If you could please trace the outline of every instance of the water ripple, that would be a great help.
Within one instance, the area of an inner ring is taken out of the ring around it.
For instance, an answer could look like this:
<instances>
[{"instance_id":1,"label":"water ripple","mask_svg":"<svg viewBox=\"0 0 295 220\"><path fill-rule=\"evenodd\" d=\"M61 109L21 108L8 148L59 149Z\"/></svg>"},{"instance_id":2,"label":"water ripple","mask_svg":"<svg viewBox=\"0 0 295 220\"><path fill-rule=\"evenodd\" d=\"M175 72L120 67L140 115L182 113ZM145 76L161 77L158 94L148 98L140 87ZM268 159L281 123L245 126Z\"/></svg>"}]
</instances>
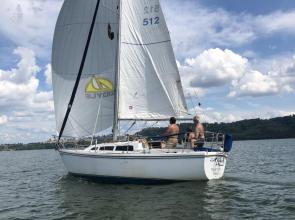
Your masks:
<instances>
[{"instance_id":1,"label":"water ripple","mask_svg":"<svg viewBox=\"0 0 295 220\"><path fill-rule=\"evenodd\" d=\"M118 219L230 219L294 219L295 213L295 178L294 174L295 168L293 157L295 153L295 142L293 138L289 140L254 141L236 142L232 153L229 159L225 176L223 180L204 182L189 182L161 185L129 185L101 184L70 176L66 172L57 153L49 150L41 151L7 152L0 153L0 213L0 219Z\"/></svg>"}]
</instances>

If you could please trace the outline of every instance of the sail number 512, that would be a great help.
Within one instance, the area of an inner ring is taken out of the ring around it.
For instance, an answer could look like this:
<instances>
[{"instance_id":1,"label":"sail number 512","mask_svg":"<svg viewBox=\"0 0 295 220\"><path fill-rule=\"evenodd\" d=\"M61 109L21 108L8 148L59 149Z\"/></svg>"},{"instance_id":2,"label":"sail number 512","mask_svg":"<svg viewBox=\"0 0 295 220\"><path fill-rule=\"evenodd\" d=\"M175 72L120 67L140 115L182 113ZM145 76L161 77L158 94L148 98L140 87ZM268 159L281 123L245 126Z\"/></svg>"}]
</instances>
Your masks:
<instances>
[{"instance_id":1,"label":"sail number 512","mask_svg":"<svg viewBox=\"0 0 295 220\"><path fill-rule=\"evenodd\" d=\"M144 18L143 21L143 26L154 25L161 23L160 22L160 18L159 17L155 17L153 18Z\"/></svg>"}]
</instances>

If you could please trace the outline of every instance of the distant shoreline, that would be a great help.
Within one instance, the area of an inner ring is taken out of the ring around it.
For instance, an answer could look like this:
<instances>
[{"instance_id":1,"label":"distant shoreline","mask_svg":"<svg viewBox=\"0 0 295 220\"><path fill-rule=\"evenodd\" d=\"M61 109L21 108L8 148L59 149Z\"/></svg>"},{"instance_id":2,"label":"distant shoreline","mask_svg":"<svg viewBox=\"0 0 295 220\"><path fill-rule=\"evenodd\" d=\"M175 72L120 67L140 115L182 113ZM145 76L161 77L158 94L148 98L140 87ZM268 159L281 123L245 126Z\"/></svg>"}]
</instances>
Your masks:
<instances>
[{"instance_id":1,"label":"distant shoreline","mask_svg":"<svg viewBox=\"0 0 295 220\"><path fill-rule=\"evenodd\" d=\"M295 138L295 114L290 116L267 119L255 119L245 120L229 123L204 123L205 128L209 131L230 134L233 136L234 141L268 140L281 139L290 139ZM16 144L6 144L0 145L0 151L9 151L32 150L55 149L55 143L49 142L51 143L34 143L24 144L20 143ZM165 129L166 128L155 127L144 129L137 134L148 137L156 136L164 133ZM180 125L180 133L185 133L188 127L193 125L189 123L184 123Z\"/></svg>"},{"instance_id":2,"label":"distant shoreline","mask_svg":"<svg viewBox=\"0 0 295 220\"><path fill-rule=\"evenodd\" d=\"M11 149L6 150L2 149L1 148L4 145L0 145L0 151L1 152L6 152L23 151L40 150L55 150L55 149L54 145L53 147L44 148L44 146L42 146L42 142L40 146L40 147L29 148L23 147L25 148ZM271 140L282 140L295 139L295 138L281 138L279 139L275 138L271 138L269 139L261 139L245 140L237 140L233 141L236 142L253 141L262 141L266 140L264 141Z\"/></svg>"},{"instance_id":3,"label":"distant shoreline","mask_svg":"<svg viewBox=\"0 0 295 220\"><path fill-rule=\"evenodd\" d=\"M33 150L42 150L55 149L55 144L47 143L31 143L29 144L10 144L0 145L0 152L3 151L16 151Z\"/></svg>"}]
</instances>

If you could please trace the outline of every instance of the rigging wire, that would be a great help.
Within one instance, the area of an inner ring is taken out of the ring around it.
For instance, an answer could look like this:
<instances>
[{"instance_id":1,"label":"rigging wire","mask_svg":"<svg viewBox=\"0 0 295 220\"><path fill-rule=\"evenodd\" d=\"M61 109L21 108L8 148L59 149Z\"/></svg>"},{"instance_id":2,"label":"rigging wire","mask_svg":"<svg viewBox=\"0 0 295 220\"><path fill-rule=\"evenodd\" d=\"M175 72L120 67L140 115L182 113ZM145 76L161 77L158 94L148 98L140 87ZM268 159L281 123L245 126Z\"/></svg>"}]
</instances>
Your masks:
<instances>
[{"instance_id":1,"label":"rigging wire","mask_svg":"<svg viewBox=\"0 0 295 220\"><path fill-rule=\"evenodd\" d=\"M153 127L160 122L158 121L155 122L155 123L150 126Z\"/></svg>"},{"instance_id":2,"label":"rigging wire","mask_svg":"<svg viewBox=\"0 0 295 220\"><path fill-rule=\"evenodd\" d=\"M136 121L134 121L131 125L125 132L124 134L126 135L136 124Z\"/></svg>"},{"instance_id":3,"label":"rigging wire","mask_svg":"<svg viewBox=\"0 0 295 220\"><path fill-rule=\"evenodd\" d=\"M190 93L188 93L191 104L192 104L193 110L196 116L197 113L194 102L193 101L192 97Z\"/></svg>"},{"instance_id":4,"label":"rigging wire","mask_svg":"<svg viewBox=\"0 0 295 220\"><path fill-rule=\"evenodd\" d=\"M195 88L194 90L195 95L196 99L198 96ZM199 99L198 106L201 107L202 103L200 101Z\"/></svg>"},{"instance_id":5,"label":"rigging wire","mask_svg":"<svg viewBox=\"0 0 295 220\"><path fill-rule=\"evenodd\" d=\"M197 106L197 103L195 103L193 97L192 100L194 107L195 114L197 114L197 108L196 110ZM195 96L197 97L197 95L194 89Z\"/></svg>"},{"instance_id":6,"label":"rigging wire","mask_svg":"<svg viewBox=\"0 0 295 220\"><path fill-rule=\"evenodd\" d=\"M91 145L92 145L94 137L98 122L98 120L101 108L102 99L100 96L98 110L96 118L95 126L94 127L91 141Z\"/></svg>"}]
</instances>

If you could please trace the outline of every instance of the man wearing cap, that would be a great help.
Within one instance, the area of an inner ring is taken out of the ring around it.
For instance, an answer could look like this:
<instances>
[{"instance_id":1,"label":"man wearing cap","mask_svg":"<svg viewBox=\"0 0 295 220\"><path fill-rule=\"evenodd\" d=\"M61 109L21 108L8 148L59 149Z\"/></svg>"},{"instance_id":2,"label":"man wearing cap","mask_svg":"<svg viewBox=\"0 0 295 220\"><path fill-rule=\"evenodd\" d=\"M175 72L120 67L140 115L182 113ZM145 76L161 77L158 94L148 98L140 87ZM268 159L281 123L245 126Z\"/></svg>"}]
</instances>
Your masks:
<instances>
[{"instance_id":1,"label":"man wearing cap","mask_svg":"<svg viewBox=\"0 0 295 220\"><path fill-rule=\"evenodd\" d=\"M199 116L195 116L193 119L194 125L194 138L191 139L191 144L194 149L195 145L197 147L202 147L204 146L205 138L205 133L203 125L200 123L200 119Z\"/></svg>"}]
</instances>

